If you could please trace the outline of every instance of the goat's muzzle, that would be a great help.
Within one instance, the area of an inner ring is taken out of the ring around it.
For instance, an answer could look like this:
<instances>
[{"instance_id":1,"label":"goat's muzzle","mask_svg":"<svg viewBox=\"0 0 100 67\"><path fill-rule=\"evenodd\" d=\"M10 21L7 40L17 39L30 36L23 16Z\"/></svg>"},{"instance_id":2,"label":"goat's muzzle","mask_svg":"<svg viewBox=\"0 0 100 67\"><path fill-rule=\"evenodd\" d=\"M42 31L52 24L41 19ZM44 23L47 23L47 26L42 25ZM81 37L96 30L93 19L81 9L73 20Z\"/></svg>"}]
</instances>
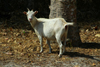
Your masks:
<instances>
[{"instance_id":1,"label":"goat's muzzle","mask_svg":"<svg viewBox=\"0 0 100 67\"><path fill-rule=\"evenodd\" d=\"M28 19L30 23L32 20L31 18Z\"/></svg>"}]
</instances>

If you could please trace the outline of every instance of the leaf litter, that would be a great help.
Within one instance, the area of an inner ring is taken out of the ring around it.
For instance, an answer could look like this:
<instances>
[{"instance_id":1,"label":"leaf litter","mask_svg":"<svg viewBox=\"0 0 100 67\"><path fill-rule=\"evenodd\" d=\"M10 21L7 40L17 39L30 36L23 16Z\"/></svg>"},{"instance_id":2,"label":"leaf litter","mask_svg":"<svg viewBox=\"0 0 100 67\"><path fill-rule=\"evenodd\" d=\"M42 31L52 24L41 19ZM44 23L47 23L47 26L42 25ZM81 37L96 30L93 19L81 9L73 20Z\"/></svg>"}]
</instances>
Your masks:
<instances>
[{"instance_id":1,"label":"leaf litter","mask_svg":"<svg viewBox=\"0 0 100 67\"><path fill-rule=\"evenodd\" d=\"M51 47L53 51L53 53L49 54L49 47L46 43L46 39L44 37L43 44L43 48L44 52L42 53L38 52L40 51L40 48L39 41L36 35L31 27L31 26L26 24L22 27L21 25L17 26L15 24L14 28L13 25L9 27L4 26L6 27L1 26L0 33L0 61L2 61L4 65L11 61L12 60L17 64L24 66L22 65L25 64L29 64L31 66L34 62L34 67L36 64L36 66L40 65L45 66L45 64L53 66L58 66L62 65L63 66L66 65L64 66L71 65L69 66L73 65L73 67L81 67L83 63L84 64L86 64L82 67L86 67L84 66L87 65L87 67L95 66L99 66L100 61L97 61L92 58L90 58L95 56L95 57L99 58L98 60L100 60L100 48L99 49L100 45L100 44L97 43L100 43L100 38L96 36L98 35L96 34L100 34L100 30L99 29L97 30L84 29L84 28L80 30L80 34L79 32L81 39L82 43L84 43L81 47L73 47L69 45L71 44L67 44L66 51L66 53L61 57L63 58L58 58L59 47L58 46L56 42L51 42ZM83 60L79 61L77 60L80 60L80 56ZM23 29L23 27L28 27L25 29ZM87 46L85 43L90 43L92 44L87 44ZM75 64L72 64L72 62L75 62ZM31 28L28 28L29 27ZM62 64L63 62L63 65ZM77 64L78 63L80 64ZM75 65L76 64L78 65Z\"/></svg>"}]
</instances>

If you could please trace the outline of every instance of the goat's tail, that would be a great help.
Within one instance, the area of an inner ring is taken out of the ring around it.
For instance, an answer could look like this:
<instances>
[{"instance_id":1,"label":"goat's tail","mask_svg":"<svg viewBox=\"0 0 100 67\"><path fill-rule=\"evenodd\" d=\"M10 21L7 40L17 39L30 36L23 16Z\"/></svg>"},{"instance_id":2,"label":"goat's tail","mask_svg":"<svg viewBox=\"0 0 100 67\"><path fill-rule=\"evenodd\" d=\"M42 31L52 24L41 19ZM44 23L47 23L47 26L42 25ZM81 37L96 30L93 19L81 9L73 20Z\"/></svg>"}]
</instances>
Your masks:
<instances>
[{"instance_id":1,"label":"goat's tail","mask_svg":"<svg viewBox=\"0 0 100 67\"><path fill-rule=\"evenodd\" d=\"M65 29L68 30L68 26L73 26L75 24L73 23L66 23L65 25Z\"/></svg>"},{"instance_id":2,"label":"goat's tail","mask_svg":"<svg viewBox=\"0 0 100 67\"><path fill-rule=\"evenodd\" d=\"M73 26L75 24L73 23L68 23L64 26Z\"/></svg>"}]
</instances>

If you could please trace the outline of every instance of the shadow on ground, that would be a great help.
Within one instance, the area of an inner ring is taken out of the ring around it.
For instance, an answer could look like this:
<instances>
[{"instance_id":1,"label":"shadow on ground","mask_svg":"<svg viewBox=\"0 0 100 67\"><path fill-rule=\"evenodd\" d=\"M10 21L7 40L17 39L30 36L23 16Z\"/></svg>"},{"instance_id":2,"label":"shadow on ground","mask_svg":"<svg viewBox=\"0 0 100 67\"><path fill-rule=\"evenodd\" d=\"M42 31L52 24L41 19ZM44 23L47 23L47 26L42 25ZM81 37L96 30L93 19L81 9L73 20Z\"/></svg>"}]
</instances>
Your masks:
<instances>
[{"instance_id":1,"label":"shadow on ground","mask_svg":"<svg viewBox=\"0 0 100 67\"><path fill-rule=\"evenodd\" d=\"M83 43L78 47L83 48L87 48L96 49L100 49L100 43Z\"/></svg>"}]
</instances>

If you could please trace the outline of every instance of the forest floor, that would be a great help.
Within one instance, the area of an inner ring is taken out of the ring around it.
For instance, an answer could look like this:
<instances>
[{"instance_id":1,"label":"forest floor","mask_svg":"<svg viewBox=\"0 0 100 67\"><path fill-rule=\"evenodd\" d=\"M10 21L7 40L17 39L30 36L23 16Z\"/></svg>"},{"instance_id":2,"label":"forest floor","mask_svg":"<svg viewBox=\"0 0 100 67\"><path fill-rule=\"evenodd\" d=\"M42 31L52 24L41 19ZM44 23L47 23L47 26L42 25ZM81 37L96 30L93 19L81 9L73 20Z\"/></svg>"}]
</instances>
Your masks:
<instances>
[{"instance_id":1,"label":"forest floor","mask_svg":"<svg viewBox=\"0 0 100 67\"><path fill-rule=\"evenodd\" d=\"M60 58L58 57L59 49L59 48L56 42L52 42L51 45L52 49L52 53L49 54L49 48L47 44L46 45L46 40L44 37L43 44L43 49L44 49L43 53L39 53L40 48L39 41L36 35L32 29L30 25L30 24L25 23L22 21L17 23L9 21L5 21L0 23L0 67L100 67L100 34L100 28L99 28L96 30L92 30L93 27L91 26L98 25L96 26L100 25L100 22L92 23L91 24L87 23L80 23L79 26L80 34L79 32L81 39L82 43L81 46L77 47L74 47L70 44L69 43L66 47L66 53Z\"/></svg>"}]
</instances>

